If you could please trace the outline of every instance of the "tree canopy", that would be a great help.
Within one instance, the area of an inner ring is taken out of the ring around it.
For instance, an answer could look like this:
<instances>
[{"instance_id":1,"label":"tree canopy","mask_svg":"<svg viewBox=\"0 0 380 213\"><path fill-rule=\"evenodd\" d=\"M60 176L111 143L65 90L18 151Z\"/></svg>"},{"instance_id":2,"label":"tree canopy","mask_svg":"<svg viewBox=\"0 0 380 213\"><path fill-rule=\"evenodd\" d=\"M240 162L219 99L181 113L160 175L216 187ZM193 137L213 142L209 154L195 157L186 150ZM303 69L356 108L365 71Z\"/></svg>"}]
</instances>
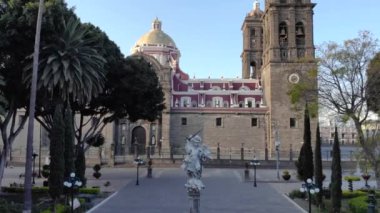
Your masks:
<instances>
[{"instance_id":1,"label":"tree canopy","mask_svg":"<svg viewBox=\"0 0 380 213\"><path fill-rule=\"evenodd\" d=\"M369 109L377 113L378 114L380 114L380 95L379 97L380 91L380 52L373 57L373 58L370 62L367 70L368 80L366 90L367 88L366 92L368 99L368 105Z\"/></svg>"},{"instance_id":2,"label":"tree canopy","mask_svg":"<svg viewBox=\"0 0 380 213\"><path fill-rule=\"evenodd\" d=\"M367 105L369 84L368 85L367 69L371 60L378 51L378 40L373 37L371 33L365 31L360 33L357 38L346 40L342 46L333 42L327 43L318 49L320 53L318 81L319 87L318 86L320 103L326 108L334 112L346 121L351 119L358 134L358 141L374 169L378 186L380 187L380 158L378 155L377 150L370 147L369 142L363 131L363 126L368 119L370 110Z\"/></svg>"}]
</instances>

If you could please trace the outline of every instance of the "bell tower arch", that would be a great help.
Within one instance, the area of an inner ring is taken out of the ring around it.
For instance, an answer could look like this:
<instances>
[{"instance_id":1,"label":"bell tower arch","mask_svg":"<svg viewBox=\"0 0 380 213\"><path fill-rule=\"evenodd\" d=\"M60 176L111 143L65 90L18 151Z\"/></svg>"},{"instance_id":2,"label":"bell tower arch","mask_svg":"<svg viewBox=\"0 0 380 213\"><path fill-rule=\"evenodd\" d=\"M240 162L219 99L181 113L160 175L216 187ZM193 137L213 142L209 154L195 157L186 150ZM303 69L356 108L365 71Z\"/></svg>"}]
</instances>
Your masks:
<instances>
[{"instance_id":1,"label":"bell tower arch","mask_svg":"<svg viewBox=\"0 0 380 213\"><path fill-rule=\"evenodd\" d=\"M243 32L243 51L241 55L242 61L242 78L246 79L251 78L259 78L260 74L260 70L262 65L263 39L263 32L262 23L261 19L263 15L263 11L260 10L260 6L257 0L253 3L253 8L251 12L247 14L244 21L241 29Z\"/></svg>"}]
</instances>

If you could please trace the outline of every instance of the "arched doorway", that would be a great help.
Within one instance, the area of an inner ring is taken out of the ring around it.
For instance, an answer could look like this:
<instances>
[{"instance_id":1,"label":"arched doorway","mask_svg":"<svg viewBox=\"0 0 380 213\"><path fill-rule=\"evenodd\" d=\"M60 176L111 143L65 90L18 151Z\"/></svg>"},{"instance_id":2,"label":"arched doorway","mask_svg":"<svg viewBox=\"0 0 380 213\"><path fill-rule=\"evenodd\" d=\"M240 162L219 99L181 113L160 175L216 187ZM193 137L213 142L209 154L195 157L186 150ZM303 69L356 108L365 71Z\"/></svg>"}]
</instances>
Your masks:
<instances>
[{"instance_id":1,"label":"arched doorway","mask_svg":"<svg viewBox=\"0 0 380 213\"><path fill-rule=\"evenodd\" d=\"M137 147L137 155L141 155L145 154L146 140L146 132L144 128L140 126L138 126L132 130L132 136L130 152L131 151L130 155L131 154L136 154L135 151Z\"/></svg>"}]
</instances>

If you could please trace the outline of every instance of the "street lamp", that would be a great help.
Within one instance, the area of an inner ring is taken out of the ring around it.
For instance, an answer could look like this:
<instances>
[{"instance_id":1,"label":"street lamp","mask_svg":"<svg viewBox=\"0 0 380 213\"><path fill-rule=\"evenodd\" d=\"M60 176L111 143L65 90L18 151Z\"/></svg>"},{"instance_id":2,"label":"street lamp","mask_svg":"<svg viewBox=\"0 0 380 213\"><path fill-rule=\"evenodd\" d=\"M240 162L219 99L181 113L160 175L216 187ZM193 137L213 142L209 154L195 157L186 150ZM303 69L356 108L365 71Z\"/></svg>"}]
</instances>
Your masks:
<instances>
[{"instance_id":1,"label":"street lamp","mask_svg":"<svg viewBox=\"0 0 380 213\"><path fill-rule=\"evenodd\" d=\"M34 186L35 182L35 178L36 174L35 173L35 160L38 155L39 154L34 153L32 154L33 162L33 166L32 179L32 183Z\"/></svg>"},{"instance_id":2,"label":"street lamp","mask_svg":"<svg viewBox=\"0 0 380 213\"><path fill-rule=\"evenodd\" d=\"M309 213L311 213L311 195L317 193L321 192L319 191L321 190L317 187L316 183L315 185L309 177L306 181L306 183L302 184L301 189L300 187L300 192L305 193L303 192L307 192L308 193L309 207Z\"/></svg>"},{"instance_id":3,"label":"street lamp","mask_svg":"<svg viewBox=\"0 0 380 213\"><path fill-rule=\"evenodd\" d=\"M260 166L260 163L256 158L255 156L254 158L250 163L250 165L253 165L254 171L254 187L257 187L256 178L256 168L259 164Z\"/></svg>"},{"instance_id":4,"label":"street lamp","mask_svg":"<svg viewBox=\"0 0 380 213\"><path fill-rule=\"evenodd\" d=\"M70 190L71 198L71 213L75 212L74 211L74 190L83 185L82 184L82 183L78 177L76 177L74 172L72 172L68 178L63 182L64 186Z\"/></svg>"},{"instance_id":5,"label":"street lamp","mask_svg":"<svg viewBox=\"0 0 380 213\"><path fill-rule=\"evenodd\" d=\"M139 167L140 165L144 165L145 163L139 156L134 160L134 164L136 164L137 171L136 176L136 185L139 185Z\"/></svg>"},{"instance_id":6,"label":"street lamp","mask_svg":"<svg viewBox=\"0 0 380 213\"><path fill-rule=\"evenodd\" d=\"M279 155L280 143L281 145L280 141L278 129L277 125L275 125L275 147L277 154L276 164L277 176L278 180L280 180L279 167L279 162L280 164L279 160L280 156L279 158L280 153Z\"/></svg>"}]
</instances>

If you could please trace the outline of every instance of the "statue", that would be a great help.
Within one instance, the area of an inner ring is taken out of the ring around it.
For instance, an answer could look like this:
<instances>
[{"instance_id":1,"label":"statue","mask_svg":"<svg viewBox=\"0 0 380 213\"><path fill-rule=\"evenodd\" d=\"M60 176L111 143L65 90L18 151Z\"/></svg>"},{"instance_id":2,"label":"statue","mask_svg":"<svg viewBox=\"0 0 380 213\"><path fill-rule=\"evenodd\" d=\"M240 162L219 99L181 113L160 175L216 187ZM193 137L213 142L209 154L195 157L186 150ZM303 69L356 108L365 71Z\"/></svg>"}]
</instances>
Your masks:
<instances>
[{"instance_id":1,"label":"statue","mask_svg":"<svg viewBox=\"0 0 380 213\"><path fill-rule=\"evenodd\" d=\"M186 139L186 143L185 147L186 155L183 161L182 168L187 172L188 180L185 186L189 192L193 191L194 192L198 192L205 187L204 186L201 180L202 170L202 162L206 161L207 159L211 159L211 153L207 146L203 145L201 137L198 135L199 131L194 135L190 135Z\"/></svg>"}]
</instances>

